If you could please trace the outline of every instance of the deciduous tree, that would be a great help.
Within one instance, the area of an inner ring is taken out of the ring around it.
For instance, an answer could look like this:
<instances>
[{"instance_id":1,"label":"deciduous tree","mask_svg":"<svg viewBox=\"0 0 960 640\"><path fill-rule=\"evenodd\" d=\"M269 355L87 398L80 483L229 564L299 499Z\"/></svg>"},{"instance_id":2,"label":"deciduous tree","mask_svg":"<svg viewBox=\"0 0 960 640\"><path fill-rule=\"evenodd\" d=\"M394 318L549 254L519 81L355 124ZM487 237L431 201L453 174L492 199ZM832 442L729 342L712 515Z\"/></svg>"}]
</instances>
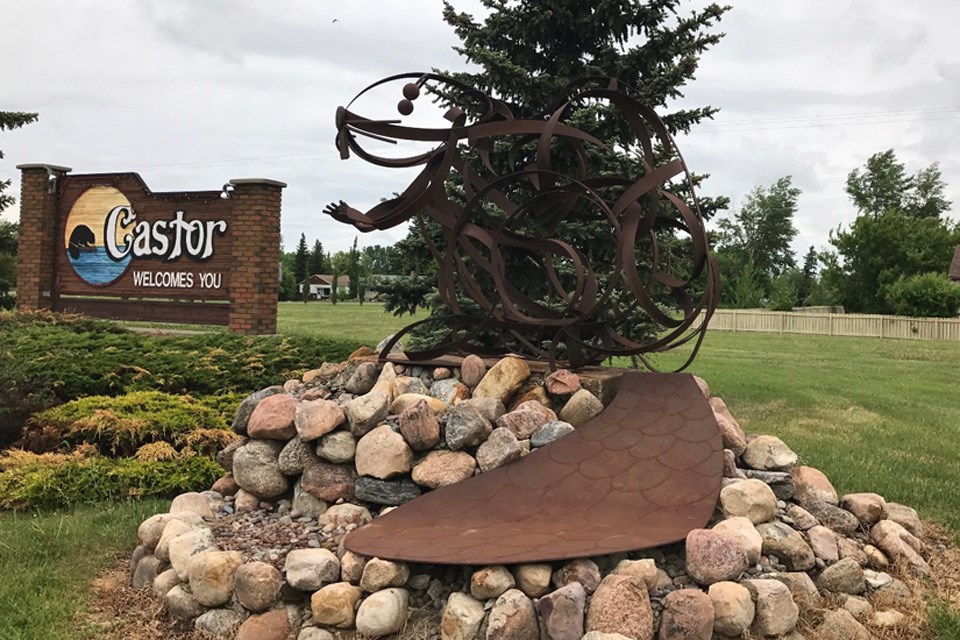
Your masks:
<instances>
[{"instance_id":1,"label":"deciduous tree","mask_svg":"<svg viewBox=\"0 0 960 640\"><path fill-rule=\"evenodd\" d=\"M888 289L901 279L928 273L946 275L956 244L960 243L960 226L942 216L952 205L944 196L945 184L935 163L912 175L908 174L891 149L870 157L863 168L852 171L847 179L847 193L860 212L849 228L832 231L830 241L838 255L825 279L833 284L838 300L848 311L868 313L891 313L897 311Z\"/></svg>"}]
</instances>

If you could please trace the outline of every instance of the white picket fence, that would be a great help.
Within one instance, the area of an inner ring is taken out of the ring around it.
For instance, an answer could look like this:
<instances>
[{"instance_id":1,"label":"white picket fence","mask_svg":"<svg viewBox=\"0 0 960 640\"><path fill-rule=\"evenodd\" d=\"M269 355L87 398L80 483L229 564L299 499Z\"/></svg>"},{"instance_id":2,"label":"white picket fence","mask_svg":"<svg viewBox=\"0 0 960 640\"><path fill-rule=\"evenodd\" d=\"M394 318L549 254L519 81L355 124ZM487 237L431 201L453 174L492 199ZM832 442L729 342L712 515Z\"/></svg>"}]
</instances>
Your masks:
<instances>
[{"instance_id":1,"label":"white picket fence","mask_svg":"<svg viewBox=\"0 0 960 640\"><path fill-rule=\"evenodd\" d=\"M887 315L812 313L806 312L780 312L750 309L721 309L716 311L709 325L711 330L742 332L784 333L841 336L935 340L960 340L960 318L916 318Z\"/></svg>"}]
</instances>

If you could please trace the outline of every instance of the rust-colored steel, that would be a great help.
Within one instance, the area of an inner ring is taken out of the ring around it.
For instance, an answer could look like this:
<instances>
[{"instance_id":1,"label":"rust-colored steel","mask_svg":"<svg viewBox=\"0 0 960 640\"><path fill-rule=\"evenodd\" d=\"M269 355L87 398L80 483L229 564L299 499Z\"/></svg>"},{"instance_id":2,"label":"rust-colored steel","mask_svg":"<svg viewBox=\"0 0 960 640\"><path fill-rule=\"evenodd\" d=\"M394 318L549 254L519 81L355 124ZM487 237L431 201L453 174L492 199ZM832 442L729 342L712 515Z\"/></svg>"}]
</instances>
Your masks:
<instances>
[{"instance_id":1,"label":"rust-colored steel","mask_svg":"<svg viewBox=\"0 0 960 640\"><path fill-rule=\"evenodd\" d=\"M324 212L363 231L391 228L423 213L443 231L437 240L421 225L426 241L438 263L438 290L451 315L422 322L446 324L447 335L431 348L407 354L413 362L448 354L499 355L508 351L574 367L597 362L608 356L636 355L652 368L642 356L693 341L692 361L714 309L719 286L718 269L708 252L706 235L688 170L668 131L654 111L632 97L631 90L612 78L586 78L573 83L544 111L529 118L516 118L504 103L446 76L415 73L388 77L363 90L354 100L385 83L406 81L398 107L400 115L410 115L424 84L437 94L458 96L459 105L446 112L449 128L404 127L399 120L371 120L351 111L352 102L336 111L337 145L344 160L352 153L386 168L424 167L401 195L380 203L364 213L341 202L330 205ZM605 117L622 124L623 137L616 150L568 122L572 105L599 105ZM358 135L382 142L430 143L434 148L399 159L379 156L360 146ZM687 236L689 249L685 260L667 259L661 252L660 239ZM607 237L590 245L576 234L580 221L606 225ZM638 310L663 329L644 342L648 329L633 330ZM519 286L515 276L519 270L540 272L533 291ZM636 175L616 176L600 170L612 164L636 167ZM448 194L445 183L452 178L461 186L458 197ZM492 334L502 336L500 346L479 339ZM634 151L633 165L624 161L623 148ZM678 188L689 192L689 204L673 192ZM395 341L422 323L415 323L394 336ZM468 123L467 112L480 116ZM591 255L605 256L590 263Z\"/></svg>"},{"instance_id":2,"label":"rust-colored steel","mask_svg":"<svg viewBox=\"0 0 960 640\"><path fill-rule=\"evenodd\" d=\"M629 372L623 375L616 398L600 415L574 431L515 462L424 495L348 534L346 548L360 554L404 561L447 564L502 564L545 561L601 555L657 546L682 540L690 530L706 525L716 506L721 484L723 462L721 434L712 410L691 375Z\"/></svg>"}]
</instances>

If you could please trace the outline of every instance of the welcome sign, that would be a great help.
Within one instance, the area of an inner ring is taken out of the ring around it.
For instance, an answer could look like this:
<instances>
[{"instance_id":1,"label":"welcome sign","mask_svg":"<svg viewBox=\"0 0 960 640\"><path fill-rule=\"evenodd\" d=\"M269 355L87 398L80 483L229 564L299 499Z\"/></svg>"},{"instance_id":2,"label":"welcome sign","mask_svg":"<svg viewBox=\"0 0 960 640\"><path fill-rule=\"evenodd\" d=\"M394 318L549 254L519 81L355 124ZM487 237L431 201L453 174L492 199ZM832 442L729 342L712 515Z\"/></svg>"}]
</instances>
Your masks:
<instances>
[{"instance_id":1,"label":"welcome sign","mask_svg":"<svg viewBox=\"0 0 960 640\"><path fill-rule=\"evenodd\" d=\"M233 248L231 229L231 204L219 191L164 193L152 193L136 173L64 176L59 201L63 223L57 272L57 292L63 295L93 294L148 298L223 300L229 297L230 260Z\"/></svg>"},{"instance_id":2,"label":"welcome sign","mask_svg":"<svg viewBox=\"0 0 960 640\"><path fill-rule=\"evenodd\" d=\"M230 179L222 191L152 192L136 172L71 175L71 168L50 164L19 164L22 173L17 283L17 307L22 310L53 310L121 320L225 325L233 332L247 334L275 334L279 280L281 199L286 183L264 178Z\"/></svg>"}]
</instances>

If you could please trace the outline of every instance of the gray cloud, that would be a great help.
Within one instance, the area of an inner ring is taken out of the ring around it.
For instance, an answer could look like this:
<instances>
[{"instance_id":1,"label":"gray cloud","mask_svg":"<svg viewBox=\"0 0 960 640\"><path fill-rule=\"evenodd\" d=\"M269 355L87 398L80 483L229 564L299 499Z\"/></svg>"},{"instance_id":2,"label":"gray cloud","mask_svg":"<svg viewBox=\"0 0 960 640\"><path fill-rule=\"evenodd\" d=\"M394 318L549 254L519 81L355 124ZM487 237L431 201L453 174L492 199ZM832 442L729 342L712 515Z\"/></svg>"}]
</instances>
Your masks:
<instances>
[{"instance_id":1,"label":"gray cloud","mask_svg":"<svg viewBox=\"0 0 960 640\"><path fill-rule=\"evenodd\" d=\"M357 159L341 162L332 144L334 111L364 86L385 75L434 67L460 69L466 64L450 49L457 42L451 28L442 22L440 0L264 3L252 0L76 1L34 0L7 7L0 30L2 109L40 110L41 122L0 136L7 157L0 164L0 178L16 177L15 164L42 161L73 166L79 172L138 170L156 190L217 188L230 178L259 176L285 180L283 236L290 248L302 232L322 240L328 249L346 249L357 232L326 219L320 212L327 202L343 199L363 209L403 187L408 176L370 166ZM960 127L960 55L955 45L954 25L960 24L960 5L942 0L919 3L879 3L866 0L809 0L802 2L740 2L721 24L727 38L703 56L697 77L677 105L722 107L717 118L679 141L692 170L712 174L703 191L730 196L736 206L753 187L789 174L802 189L795 249L826 245L829 230L854 219L843 189L846 174L875 152L894 147L911 172L939 160L952 200L960 202L960 159L953 149ZM360 244L393 242L403 229L360 237ZM477 8L478 0L455 0L454 4Z\"/></svg>"}]
</instances>

